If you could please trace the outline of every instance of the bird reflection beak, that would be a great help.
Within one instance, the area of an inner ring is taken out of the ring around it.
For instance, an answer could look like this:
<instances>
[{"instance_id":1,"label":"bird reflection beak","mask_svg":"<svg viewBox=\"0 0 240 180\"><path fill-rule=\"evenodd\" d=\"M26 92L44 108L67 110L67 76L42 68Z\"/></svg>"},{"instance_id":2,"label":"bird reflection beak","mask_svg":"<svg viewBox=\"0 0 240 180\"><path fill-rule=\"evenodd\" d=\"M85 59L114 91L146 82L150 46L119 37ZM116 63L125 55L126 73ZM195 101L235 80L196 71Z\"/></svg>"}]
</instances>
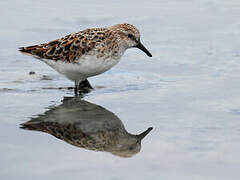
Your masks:
<instances>
[{"instance_id":1,"label":"bird reflection beak","mask_svg":"<svg viewBox=\"0 0 240 180\"><path fill-rule=\"evenodd\" d=\"M138 135L137 136L140 142L153 128L151 127L149 128L145 131Z\"/></svg>"},{"instance_id":2,"label":"bird reflection beak","mask_svg":"<svg viewBox=\"0 0 240 180\"><path fill-rule=\"evenodd\" d=\"M152 54L147 50L143 44L139 41L137 45L134 47L138 48L144 52L150 57L152 57Z\"/></svg>"}]
</instances>

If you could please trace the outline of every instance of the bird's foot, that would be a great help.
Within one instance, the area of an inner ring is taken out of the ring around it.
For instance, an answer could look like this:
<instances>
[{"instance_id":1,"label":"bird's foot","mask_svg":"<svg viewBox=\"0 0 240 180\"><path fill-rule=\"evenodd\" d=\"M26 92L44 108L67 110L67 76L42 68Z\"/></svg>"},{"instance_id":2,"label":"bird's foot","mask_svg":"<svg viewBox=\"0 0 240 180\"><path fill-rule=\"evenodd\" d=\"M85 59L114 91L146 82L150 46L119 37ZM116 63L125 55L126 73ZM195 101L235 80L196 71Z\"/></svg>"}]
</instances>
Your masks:
<instances>
[{"instance_id":1,"label":"bird's foot","mask_svg":"<svg viewBox=\"0 0 240 180\"><path fill-rule=\"evenodd\" d=\"M79 85L78 89L79 93L84 93L85 94L90 92L94 89L93 88L87 79L79 83Z\"/></svg>"},{"instance_id":2,"label":"bird's foot","mask_svg":"<svg viewBox=\"0 0 240 180\"><path fill-rule=\"evenodd\" d=\"M83 95L88 93L91 92L91 91L93 88L87 79L83 81L78 84L75 83L74 92L76 96L83 96ZM70 89L74 89L71 87L67 88Z\"/></svg>"}]
</instances>

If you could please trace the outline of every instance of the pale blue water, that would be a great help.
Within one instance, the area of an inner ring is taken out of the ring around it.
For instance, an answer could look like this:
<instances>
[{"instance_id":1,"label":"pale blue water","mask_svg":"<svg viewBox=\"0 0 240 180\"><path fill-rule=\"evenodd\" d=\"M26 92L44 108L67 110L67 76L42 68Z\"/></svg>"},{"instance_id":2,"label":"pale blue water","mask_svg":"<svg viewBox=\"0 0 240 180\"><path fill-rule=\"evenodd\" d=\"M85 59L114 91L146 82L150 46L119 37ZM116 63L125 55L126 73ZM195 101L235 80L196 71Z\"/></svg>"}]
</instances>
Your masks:
<instances>
[{"instance_id":1,"label":"pale blue water","mask_svg":"<svg viewBox=\"0 0 240 180\"><path fill-rule=\"evenodd\" d=\"M240 176L239 168L240 164L240 100L239 89L240 67L239 63L240 57L240 21L240 0L225 0L141 1L95 1L57 0L50 1L10 0L0 2L0 32L1 36L0 63L0 179L14 180L19 179L97 179L116 180L129 179L150 180L159 179L170 180L174 179L185 180L238 180ZM115 156L109 153L90 151L72 146L45 133L29 131L19 129L19 125L48 110L49 106L59 106L64 96L73 96L73 91L67 90L43 89L47 88L72 86L73 84L44 64L33 58L24 56L18 52L16 47L49 41L84 28L106 26L124 22L132 23L140 28L143 42L153 55L153 59L136 49L128 50L120 63L110 71L102 75L89 79L93 86L97 87L95 91L87 95L84 99L92 103L99 105L118 116L129 133L136 134L151 126L155 129L143 140L141 152L131 158L126 159ZM43 75L49 76L53 80L40 80ZM37 74L31 77L27 74L34 70Z\"/></svg>"}]
</instances>

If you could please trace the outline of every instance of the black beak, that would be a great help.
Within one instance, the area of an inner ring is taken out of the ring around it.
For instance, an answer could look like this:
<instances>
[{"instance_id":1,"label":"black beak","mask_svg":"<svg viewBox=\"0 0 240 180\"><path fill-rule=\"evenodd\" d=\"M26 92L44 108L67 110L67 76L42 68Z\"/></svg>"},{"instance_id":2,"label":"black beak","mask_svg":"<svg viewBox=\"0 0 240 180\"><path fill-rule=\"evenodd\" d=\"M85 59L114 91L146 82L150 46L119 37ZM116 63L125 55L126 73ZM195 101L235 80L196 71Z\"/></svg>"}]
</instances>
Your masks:
<instances>
[{"instance_id":1,"label":"black beak","mask_svg":"<svg viewBox=\"0 0 240 180\"><path fill-rule=\"evenodd\" d=\"M149 128L145 131L138 135L137 136L140 142L153 128L151 127Z\"/></svg>"},{"instance_id":2,"label":"black beak","mask_svg":"<svg viewBox=\"0 0 240 180\"><path fill-rule=\"evenodd\" d=\"M149 57L152 57L152 54L145 48L143 44L139 41L137 45L135 47L139 48L141 50L146 53Z\"/></svg>"}]
</instances>

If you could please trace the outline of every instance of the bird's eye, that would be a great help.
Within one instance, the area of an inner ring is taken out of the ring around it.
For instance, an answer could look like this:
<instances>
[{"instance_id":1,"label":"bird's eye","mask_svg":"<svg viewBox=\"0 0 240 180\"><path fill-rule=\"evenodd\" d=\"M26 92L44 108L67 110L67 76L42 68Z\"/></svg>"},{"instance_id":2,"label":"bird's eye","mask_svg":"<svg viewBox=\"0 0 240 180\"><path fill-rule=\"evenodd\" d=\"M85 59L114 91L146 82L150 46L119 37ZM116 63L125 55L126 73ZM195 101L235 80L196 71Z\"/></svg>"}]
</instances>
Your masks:
<instances>
[{"instance_id":1,"label":"bird's eye","mask_svg":"<svg viewBox=\"0 0 240 180\"><path fill-rule=\"evenodd\" d=\"M132 39L133 37L133 35L132 34L128 34L128 37Z\"/></svg>"},{"instance_id":2,"label":"bird's eye","mask_svg":"<svg viewBox=\"0 0 240 180\"><path fill-rule=\"evenodd\" d=\"M134 148L135 147L131 146L130 145L129 150L133 150Z\"/></svg>"}]
</instances>

